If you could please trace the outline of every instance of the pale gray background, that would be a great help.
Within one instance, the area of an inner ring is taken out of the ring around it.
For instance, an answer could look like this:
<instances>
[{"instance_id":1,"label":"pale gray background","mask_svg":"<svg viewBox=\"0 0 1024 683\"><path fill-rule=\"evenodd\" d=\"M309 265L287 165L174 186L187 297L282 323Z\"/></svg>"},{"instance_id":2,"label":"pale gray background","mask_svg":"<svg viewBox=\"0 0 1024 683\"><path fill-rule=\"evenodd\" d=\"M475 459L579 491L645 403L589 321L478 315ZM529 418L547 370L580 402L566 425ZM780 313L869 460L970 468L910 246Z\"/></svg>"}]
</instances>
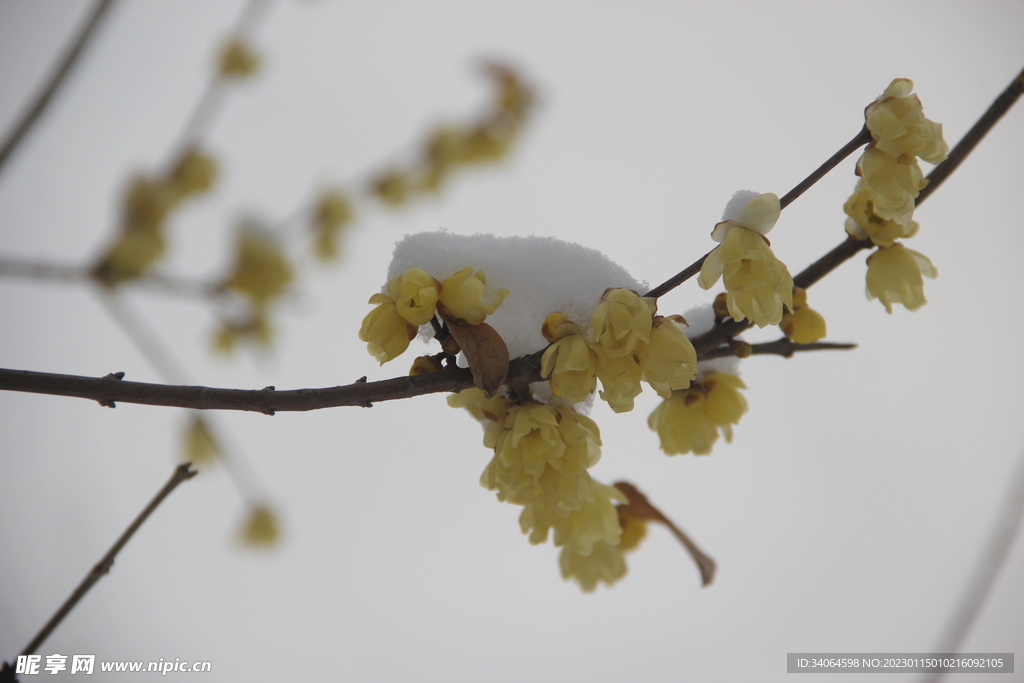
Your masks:
<instances>
[{"instance_id":1,"label":"pale gray background","mask_svg":"<svg viewBox=\"0 0 1024 683\"><path fill-rule=\"evenodd\" d=\"M742 367L751 407L730 447L720 443L710 457L665 457L645 421L657 398L647 391L629 415L594 409L606 446L595 477L635 481L720 563L716 583L701 590L693 564L666 531L654 528L619 585L588 596L560 579L554 547L532 547L518 531L518 508L498 503L476 481L489 457L474 422L431 396L364 409L344 408L305 414L216 414L232 448L245 453L281 514L285 540L275 552L253 553L233 541L244 510L223 471L210 469L177 490L118 558L117 564L42 648L43 654L95 653L99 659L210 659L206 680L485 681L785 681L786 651L930 651L976 563L1024 445L1021 391L1023 112L1019 105L915 217L923 228L908 245L930 256L940 271L922 311L890 315L864 297L863 254L811 290L811 304L828 319L830 339L859 342L856 352L756 359ZM336 268L316 267L294 243L303 271L300 296L284 307L276 352L221 360L208 351L212 317L203 304L134 291L128 296L201 384L241 388L326 386L402 374L406 358L379 369L355 336L367 299L382 283L393 243L405 233L426 230L551 235L596 247L654 285L712 247L708 233L735 189L785 192L859 130L863 108L896 76L912 77L930 115L954 144L1024 64L1024 4L1018 2L550 3L288 2L275 3L256 37L266 68L232 94L207 139L223 170L214 192L173 216L167 272L200 277L223 269L234 221L245 215L284 218L330 182L357 180L406 154L433 121L467 118L490 94L474 65L481 56L508 59L538 84L542 102L509 163L456 178L440 196L399 210L364 209ZM0 254L73 263L91 259L106 245L128 174L161 165L209 77L217 43L235 22L240 2L128 2L116 6L75 76L0 178ZM112 411L75 399L0 392L0 659L16 655L169 474L180 450L181 410L123 405ZM143 382L159 379L87 287L0 279L0 366L98 376L117 370ZM0 128L8 130L85 14L88 2L0 1ZM772 235L775 252L796 272L844 238L842 205L855 184L851 158L786 211ZM1018 542L964 650L1024 653L1024 543ZM691 282L662 299L663 312L680 311L712 297Z\"/></svg>"}]
</instances>

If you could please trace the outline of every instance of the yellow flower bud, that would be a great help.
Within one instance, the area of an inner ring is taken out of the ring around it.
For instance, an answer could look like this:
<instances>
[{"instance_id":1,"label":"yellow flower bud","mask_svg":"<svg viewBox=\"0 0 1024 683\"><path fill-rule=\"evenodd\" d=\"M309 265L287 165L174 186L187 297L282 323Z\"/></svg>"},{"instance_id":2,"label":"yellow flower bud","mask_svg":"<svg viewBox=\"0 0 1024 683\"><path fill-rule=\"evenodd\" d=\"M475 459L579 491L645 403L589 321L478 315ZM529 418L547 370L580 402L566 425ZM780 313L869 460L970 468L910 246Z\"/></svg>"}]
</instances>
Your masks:
<instances>
[{"instance_id":1,"label":"yellow flower bud","mask_svg":"<svg viewBox=\"0 0 1024 683\"><path fill-rule=\"evenodd\" d=\"M825 337L827 332L826 323L822 315L808 306L800 306L793 312L786 312L780 324L780 328L787 337L798 344L810 344L816 342Z\"/></svg>"},{"instance_id":2,"label":"yellow flower bud","mask_svg":"<svg viewBox=\"0 0 1024 683\"><path fill-rule=\"evenodd\" d=\"M867 295L869 299L878 298L884 305L888 313L892 314L892 304L901 302L907 310L916 310L926 303L923 288L923 276L931 278L937 277L937 270L928 258L918 252L907 249L900 243L896 243L889 247L880 247L868 257L867 286Z\"/></svg>"},{"instance_id":3,"label":"yellow flower bud","mask_svg":"<svg viewBox=\"0 0 1024 683\"><path fill-rule=\"evenodd\" d=\"M369 303L379 305L364 317L359 334L360 340L367 342L367 350L381 365L403 353L416 335L417 328L406 321L398 312L395 302L382 294L377 294L370 298Z\"/></svg>"},{"instance_id":4,"label":"yellow flower bud","mask_svg":"<svg viewBox=\"0 0 1024 683\"><path fill-rule=\"evenodd\" d=\"M509 294L508 289L503 289L486 296L486 274L482 271L473 272L472 266L460 270L445 280L442 284L439 301L453 318L464 320L470 324L475 325L482 323L486 317L495 311Z\"/></svg>"},{"instance_id":5,"label":"yellow flower bud","mask_svg":"<svg viewBox=\"0 0 1024 683\"><path fill-rule=\"evenodd\" d=\"M403 275L393 278L387 285L388 296L395 302L399 314L412 325L418 326L428 323L434 316L439 295L440 283L420 268L412 268Z\"/></svg>"},{"instance_id":6,"label":"yellow flower bud","mask_svg":"<svg viewBox=\"0 0 1024 683\"><path fill-rule=\"evenodd\" d=\"M703 265L698 280L700 287L710 289L722 277L728 293L727 303L730 316L739 321L748 318L760 327L777 324L781 321L784 307L792 308L792 295L793 279L785 265L776 258L762 235L737 224L728 229L720 245L708 256Z\"/></svg>"},{"instance_id":7,"label":"yellow flower bud","mask_svg":"<svg viewBox=\"0 0 1024 683\"><path fill-rule=\"evenodd\" d=\"M673 390L679 390L687 388L697 372L697 359L696 352L692 344L679 327L679 321L686 325L681 316L672 316L668 317L656 316L653 322L649 344L639 346L638 354L644 379L662 396L667 398Z\"/></svg>"},{"instance_id":8,"label":"yellow flower bud","mask_svg":"<svg viewBox=\"0 0 1024 683\"><path fill-rule=\"evenodd\" d=\"M656 311L656 299L641 296L631 290L623 288L607 289L592 316L591 324L598 343L605 354L611 358L631 356L639 344L648 342L652 324L652 318Z\"/></svg>"},{"instance_id":9,"label":"yellow flower bud","mask_svg":"<svg viewBox=\"0 0 1024 683\"><path fill-rule=\"evenodd\" d=\"M917 95L912 95L913 81L903 78L893 80L883 94L865 109L866 124L874 139L876 148L894 157L909 155L919 156L936 165L947 158L948 146L943 138L942 125L925 118L920 100Z\"/></svg>"},{"instance_id":10,"label":"yellow flower bud","mask_svg":"<svg viewBox=\"0 0 1024 683\"><path fill-rule=\"evenodd\" d=\"M254 73L259 64L259 55L238 36L228 41L224 46L220 56L219 71L222 76L241 78L248 76Z\"/></svg>"},{"instance_id":11,"label":"yellow flower bud","mask_svg":"<svg viewBox=\"0 0 1024 683\"><path fill-rule=\"evenodd\" d=\"M631 411L634 406L634 398L642 392L641 384L642 374L641 367L632 355L616 357L610 357L604 350L604 346L598 346L594 348L597 353L597 376L601 381L603 389L599 394L601 398L607 402L614 412L619 413Z\"/></svg>"},{"instance_id":12,"label":"yellow flower bud","mask_svg":"<svg viewBox=\"0 0 1024 683\"><path fill-rule=\"evenodd\" d=\"M255 547L269 547L274 545L278 542L280 534L276 516L271 508L261 504L251 509L250 514L241 532L240 540L247 545Z\"/></svg>"},{"instance_id":13,"label":"yellow flower bud","mask_svg":"<svg viewBox=\"0 0 1024 683\"><path fill-rule=\"evenodd\" d=\"M409 376L415 376L434 373L442 369L435 361L433 357L429 356L420 356L415 359L409 371Z\"/></svg>"}]
</instances>

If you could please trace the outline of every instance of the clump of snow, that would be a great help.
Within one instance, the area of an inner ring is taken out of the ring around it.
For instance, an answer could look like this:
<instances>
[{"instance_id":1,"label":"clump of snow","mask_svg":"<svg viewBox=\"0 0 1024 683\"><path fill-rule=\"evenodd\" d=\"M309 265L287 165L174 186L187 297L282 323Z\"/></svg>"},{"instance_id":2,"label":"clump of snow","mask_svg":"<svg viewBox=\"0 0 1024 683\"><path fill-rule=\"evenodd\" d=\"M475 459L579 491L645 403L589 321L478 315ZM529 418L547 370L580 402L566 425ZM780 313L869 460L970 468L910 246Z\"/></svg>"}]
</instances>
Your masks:
<instances>
[{"instance_id":1,"label":"clump of snow","mask_svg":"<svg viewBox=\"0 0 1024 683\"><path fill-rule=\"evenodd\" d=\"M684 330L684 334L691 339L699 336L711 330L714 325L714 310L712 305L704 304L687 310L683 315L690 326ZM695 381L699 382L707 371L717 371L731 374L739 375L740 359L734 356L728 356L720 358L698 362L698 375Z\"/></svg>"},{"instance_id":2,"label":"clump of snow","mask_svg":"<svg viewBox=\"0 0 1024 683\"><path fill-rule=\"evenodd\" d=\"M759 196L760 193L748 190L740 190L735 193L726 206L722 216L722 221L726 221L734 219L738 216L750 201Z\"/></svg>"},{"instance_id":3,"label":"clump of snow","mask_svg":"<svg viewBox=\"0 0 1024 683\"><path fill-rule=\"evenodd\" d=\"M638 282L623 268L594 249L548 237L500 237L488 234L458 235L444 231L410 234L397 244L388 271L387 280L403 274L410 268L419 267L441 281L468 266L486 273L488 294L503 288L511 293L486 321L505 340L511 359L543 349L547 344L540 331L544 319L552 312L561 311L591 336L590 319L605 290L614 287L630 288L642 294L649 289L646 282ZM421 329L421 335L432 336L430 324Z\"/></svg>"}]
</instances>

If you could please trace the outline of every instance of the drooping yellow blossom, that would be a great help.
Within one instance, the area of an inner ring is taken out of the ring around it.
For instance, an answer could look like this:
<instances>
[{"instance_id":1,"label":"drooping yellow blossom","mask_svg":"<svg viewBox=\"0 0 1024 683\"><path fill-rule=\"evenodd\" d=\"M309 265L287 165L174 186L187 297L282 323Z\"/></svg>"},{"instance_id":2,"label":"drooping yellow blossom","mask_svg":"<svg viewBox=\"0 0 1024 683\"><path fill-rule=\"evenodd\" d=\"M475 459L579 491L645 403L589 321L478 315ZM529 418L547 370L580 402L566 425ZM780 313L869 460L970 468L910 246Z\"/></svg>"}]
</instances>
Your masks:
<instances>
[{"instance_id":1,"label":"drooping yellow blossom","mask_svg":"<svg viewBox=\"0 0 1024 683\"><path fill-rule=\"evenodd\" d=\"M439 300L453 317L464 320L470 324L477 325L484 321L487 315L492 314L509 294L508 289L502 289L485 297L486 283L486 274L482 271L473 272L473 267L465 267L443 281Z\"/></svg>"},{"instance_id":2,"label":"drooping yellow blossom","mask_svg":"<svg viewBox=\"0 0 1024 683\"><path fill-rule=\"evenodd\" d=\"M549 531L553 531L555 547L565 546L581 556L589 556L596 543L603 541L614 545L618 543L621 531L615 506L613 500L625 502L625 496L613 487L594 482L594 498L583 503L580 508L564 514L545 506L534 503L525 506L520 518L520 525L524 534L530 534L529 539L534 545L547 541Z\"/></svg>"},{"instance_id":3,"label":"drooping yellow blossom","mask_svg":"<svg viewBox=\"0 0 1024 683\"><path fill-rule=\"evenodd\" d=\"M707 396L707 400L704 404L704 410L707 415L721 430L727 442L732 442L732 425L737 424L742 416L748 411L748 404L746 399L738 390L747 388L745 384L738 376L728 373L713 371L709 371L704 376L700 383Z\"/></svg>"},{"instance_id":4,"label":"drooping yellow blossom","mask_svg":"<svg viewBox=\"0 0 1024 683\"><path fill-rule=\"evenodd\" d=\"M600 581L610 586L623 577L627 571L622 549L618 546L601 541L594 544L591 553L585 556L579 554L574 548L567 546L562 549L559 559L560 566L563 578L576 580L584 592L593 592Z\"/></svg>"},{"instance_id":5,"label":"drooping yellow blossom","mask_svg":"<svg viewBox=\"0 0 1024 683\"><path fill-rule=\"evenodd\" d=\"M234 37L225 44L220 54L219 71L222 76L237 78L241 78L253 75L259 64L259 56L241 37Z\"/></svg>"},{"instance_id":6,"label":"drooping yellow blossom","mask_svg":"<svg viewBox=\"0 0 1024 683\"><path fill-rule=\"evenodd\" d=\"M807 294L805 289L798 287L794 287L793 299L794 309L785 313L779 327L788 338L799 344L810 344L816 342L825 337L827 332L825 320L819 313L807 305Z\"/></svg>"},{"instance_id":7,"label":"drooping yellow blossom","mask_svg":"<svg viewBox=\"0 0 1024 683\"><path fill-rule=\"evenodd\" d=\"M658 433L663 451L668 455L683 454L691 452L697 455L709 454L721 430L727 441L732 440L732 427L748 409L747 401L738 390L746 387L739 377L726 373L709 371L700 382L681 392L675 392L657 407L648 420L650 428Z\"/></svg>"},{"instance_id":8,"label":"drooping yellow blossom","mask_svg":"<svg viewBox=\"0 0 1024 683\"><path fill-rule=\"evenodd\" d=\"M634 291L623 288L613 288L605 291L601 301L592 314L591 324L596 338L604 354L610 358L618 358L632 355L639 344L649 342L653 316L656 312L656 299L649 297L642 297Z\"/></svg>"},{"instance_id":9,"label":"drooping yellow blossom","mask_svg":"<svg viewBox=\"0 0 1024 683\"><path fill-rule=\"evenodd\" d=\"M238 232L236 240L236 262L232 273L224 283L226 287L233 289L246 296L257 304L264 304L270 300L281 295L293 278L292 270L282 250L269 233L252 226L243 226Z\"/></svg>"},{"instance_id":10,"label":"drooping yellow blossom","mask_svg":"<svg viewBox=\"0 0 1024 683\"><path fill-rule=\"evenodd\" d=\"M532 476L535 481L540 478L546 465L562 457L566 448L560 434L558 414L553 407L543 404L530 402L511 408L506 415L505 422L506 430L499 438L495 450L496 456L504 466L513 466L520 463L524 472Z\"/></svg>"},{"instance_id":11,"label":"drooping yellow blossom","mask_svg":"<svg viewBox=\"0 0 1024 683\"><path fill-rule=\"evenodd\" d=\"M608 356L603 347L598 345L595 349L597 353L597 375L601 382L603 390L599 392L600 397L607 402L615 413L630 412L634 406L634 400L642 391L641 381L643 374L641 367L633 355L614 357Z\"/></svg>"},{"instance_id":12,"label":"drooping yellow blossom","mask_svg":"<svg viewBox=\"0 0 1024 683\"><path fill-rule=\"evenodd\" d=\"M439 295L440 283L422 269L412 268L403 275L394 278L387 283L387 294L395 303L399 314L412 325L418 326L428 323L434 316Z\"/></svg>"},{"instance_id":13,"label":"drooping yellow blossom","mask_svg":"<svg viewBox=\"0 0 1024 683\"><path fill-rule=\"evenodd\" d=\"M313 217L316 237L315 250L317 256L323 260L329 260L335 258L338 253L338 238L343 228L352 222L354 214L351 203L347 194L339 190L327 190L319 197Z\"/></svg>"},{"instance_id":14,"label":"drooping yellow blossom","mask_svg":"<svg viewBox=\"0 0 1024 683\"><path fill-rule=\"evenodd\" d=\"M749 202L737 217L717 224L711 236L722 243L705 259L698 281L702 288L709 289L722 277L726 288L729 314L738 321L748 318L760 327L778 324L782 317L784 307L792 308L792 294L793 280L786 266L775 257L763 235L775 224L781 210L778 197L771 193L759 195Z\"/></svg>"},{"instance_id":15,"label":"drooping yellow blossom","mask_svg":"<svg viewBox=\"0 0 1024 683\"><path fill-rule=\"evenodd\" d=\"M395 302L385 295L379 293L372 296L368 303L379 305L364 317L359 333L360 340L367 342L367 350L381 365L400 355L407 349L410 342L416 335L417 328L399 314Z\"/></svg>"},{"instance_id":16,"label":"drooping yellow blossom","mask_svg":"<svg viewBox=\"0 0 1024 683\"><path fill-rule=\"evenodd\" d=\"M845 226L846 232L853 237L861 240L870 239L878 246L891 246L898 238L909 238L916 234L920 225L911 219L912 212L899 216L903 223L893 219L885 219L874 212L875 190L862 179L858 183L856 190L844 205L844 210L848 216Z\"/></svg>"},{"instance_id":17,"label":"drooping yellow blossom","mask_svg":"<svg viewBox=\"0 0 1024 683\"><path fill-rule=\"evenodd\" d=\"M541 377L550 378L549 382L553 394L563 398L572 403L577 403L585 400L596 390L597 370L597 355L583 335L578 325L569 321L560 312L549 315L542 327L542 332L547 339L553 343L543 354L541 364Z\"/></svg>"},{"instance_id":18,"label":"drooping yellow blossom","mask_svg":"<svg viewBox=\"0 0 1024 683\"><path fill-rule=\"evenodd\" d=\"M692 452L697 455L709 454L718 436L716 426L707 415L704 409L706 395L699 387L693 386L684 391L674 392L653 411L648 420L649 427L658 434L662 450L669 455L684 454Z\"/></svg>"},{"instance_id":19,"label":"drooping yellow blossom","mask_svg":"<svg viewBox=\"0 0 1024 683\"><path fill-rule=\"evenodd\" d=\"M265 505L260 505L252 508L241 532L240 539L244 544L255 547L271 547L277 543L280 534L276 516L271 508Z\"/></svg>"},{"instance_id":20,"label":"drooping yellow blossom","mask_svg":"<svg viewBox=\"0 0 1024 683\"><path fill-rule=\"evenodd\" d=\"M483 391L472 386L456 394L452 394L447 397L447 404L454 408L464 408L472 414L476 420L488 420L499 423L503 421L510 406L507 400L497 395L487 398Z\"/></svg>"},{"instance_id":21,"label":"drooping yellow blossom","mask_svg":"<svg viewBox=\"0 0 1024 683\"><path fill-rule=\"evenodd\" d=\"M891 315L893 303L900 303L908 310L916 310L926 303L923 288L923 276L933 278L937 276L937 270L928 258L918 252L905 248L901 243L896 243L889 247L880 247L868 257L867 286L867 295L869 299L878 298Z\"/></svg>"},{"instance_id":22,"label":"drooping yellow blossom","mask_svg":"<svg viewBox=\"0 0 1024 683\"><path fill-rule=\"evenodd\" d=\"M882 219L906 223L914 210L916 198L928 182L915 158L900 157L896 158L876 148L868 148L857 162L857 174L863 178L865 184L874 190L873 212Z\"/></svg>"},{"instance_id":23,"label":"drooping yellow blossom","mask_svg":"<svg viewBox=\"0 0 1024 683\"><path fill-rule=\"evenodd\" d=\"M679 390L687 388L697 372L697 358L695 348L679 327L687 325L681 316L656 316L653 321L649 342L638 349L639 360L644 379L662 396L667 398L673 390Z\"/></svg>"},{"instance_id":24,"label":"drooping yellow blossom","mask_svg":"<svg viewBox=\"0 0 1024 683\"><path fill-rule=\"evenodd\" d=\"M865 109L866 125L871 132L877 148L894 157L905 155L918 156L933 164L937 164L946 159L949 145L943 140L942 125L924 117L922 105L918 95L911 95L914 85L910 79L898 78L893 80L880 97Z\"/></svg>"}]
</instances>

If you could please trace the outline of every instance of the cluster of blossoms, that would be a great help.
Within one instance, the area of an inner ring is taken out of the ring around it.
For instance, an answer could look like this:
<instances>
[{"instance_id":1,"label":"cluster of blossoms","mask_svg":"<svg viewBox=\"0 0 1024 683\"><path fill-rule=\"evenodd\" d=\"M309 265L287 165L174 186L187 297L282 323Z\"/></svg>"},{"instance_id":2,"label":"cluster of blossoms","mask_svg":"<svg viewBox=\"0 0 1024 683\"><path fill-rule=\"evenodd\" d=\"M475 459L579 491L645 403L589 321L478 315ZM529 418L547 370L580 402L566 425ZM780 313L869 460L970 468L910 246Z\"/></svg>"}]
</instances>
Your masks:
<instances>
[{"instance_id":1,"label":"cluster of blossoms","mask_svg":"<svg viewBox=\"0 0 1024 683\"><path fill-rule=\"evenodd\" d=\"M856 166L860 178L855 191L843 207L847 215L846 232L856 239L872 241L878 248L868 257L867 294L870 299L878 298L890 314L894 303L901 303L909 310L916 310L926 303L923 291L923 277L936 278L937 271L928 258L918 252L907 249L896 240L915 236L920 225L912 219L917 196L927 184L918 162L918 157L935 165L947 158L948 146L942 137L942 126L924 117L920 100L913 92L913 81L899 78L892 81L884 93L865 109L866 125L873 139Z\"/></svg>"}]
</instances>

